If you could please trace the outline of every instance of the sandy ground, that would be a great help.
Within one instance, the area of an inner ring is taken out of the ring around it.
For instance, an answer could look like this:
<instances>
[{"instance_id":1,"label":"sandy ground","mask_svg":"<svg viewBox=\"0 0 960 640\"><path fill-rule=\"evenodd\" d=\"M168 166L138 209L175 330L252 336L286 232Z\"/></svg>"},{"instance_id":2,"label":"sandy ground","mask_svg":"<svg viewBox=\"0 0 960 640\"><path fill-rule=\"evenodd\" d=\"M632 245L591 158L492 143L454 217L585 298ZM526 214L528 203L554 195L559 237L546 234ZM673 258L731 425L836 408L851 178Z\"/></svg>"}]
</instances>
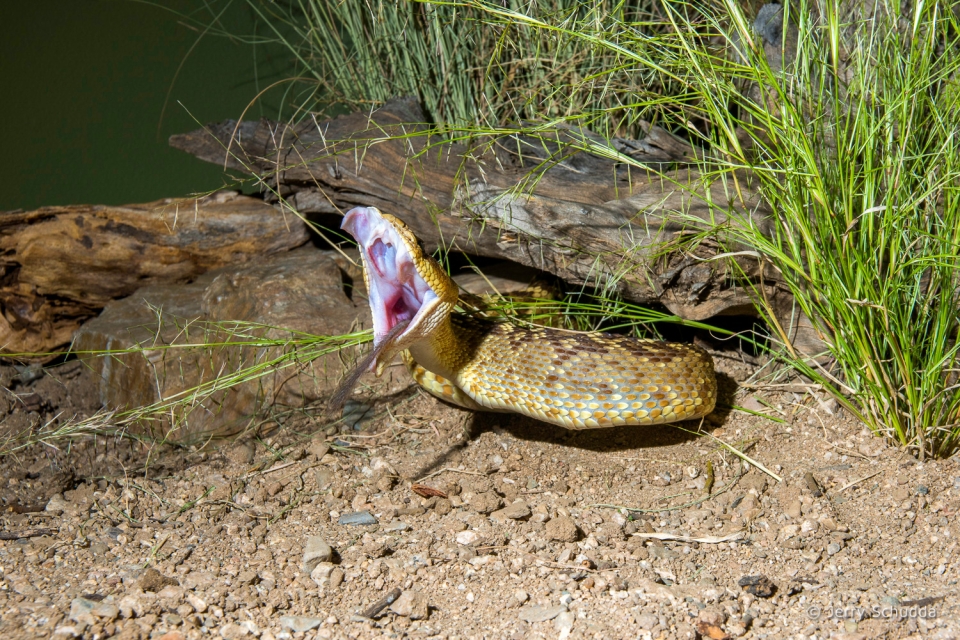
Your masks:
<instances>
[{"instance_id":1,"label":"sandy ground","mask_svg":"<svg viewBox=\"0 0 960 640\"><path fill-rule=\"evenodd\" d=\"M328 427L321 411L297 415L271 433L264 431L216 449L149 446L109 437L31 448L0 460L2 506L0 553L0 637L7 638L496 638L956 638L960 633L957 587L960 492L958 460L922 462L876 438L855 422L803 393L742 385L753 369L726 356L717 359L727 402L756 412L720 411L703 424L571 432L515 416L464 412L425 396L406 381L360 393L370 413L362 423ZM76 362L42 372L1 370L3 431L16 432L56 417L89 413L98 405L90 374ZM739 448L770 472L743 463L720 443Z\"/></svg>"}]
</instances>

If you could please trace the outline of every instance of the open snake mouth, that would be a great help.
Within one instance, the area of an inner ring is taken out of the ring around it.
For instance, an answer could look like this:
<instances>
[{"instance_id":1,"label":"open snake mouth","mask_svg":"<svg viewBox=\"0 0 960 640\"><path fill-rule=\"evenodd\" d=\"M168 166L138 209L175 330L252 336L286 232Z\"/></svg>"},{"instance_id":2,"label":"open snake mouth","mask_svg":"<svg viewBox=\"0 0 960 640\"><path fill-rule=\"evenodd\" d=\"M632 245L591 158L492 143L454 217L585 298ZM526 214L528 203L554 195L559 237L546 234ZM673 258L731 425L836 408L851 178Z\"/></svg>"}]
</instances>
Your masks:
<instances>
[{"instance_id":1,"label":"open snake mouth","mask_svg":"<svg viewBox=\"0 0 960 640\"><path fill-rule=\"evenodd\" d=\"M416 341L414 337L421 335L424 321L436 307L439 302L438 296L420 275L410 249L393 224L386 220L376 208L358 207L348 212L344 218L341 228L351 233L359 245L367 276L368 294L374 322L374 349L380 352L385 345L382 344L387 337L398 345L397 349L404 348ZM410 323L397 335L390 335L400 323Z\"/></svg>"}]
</instances>

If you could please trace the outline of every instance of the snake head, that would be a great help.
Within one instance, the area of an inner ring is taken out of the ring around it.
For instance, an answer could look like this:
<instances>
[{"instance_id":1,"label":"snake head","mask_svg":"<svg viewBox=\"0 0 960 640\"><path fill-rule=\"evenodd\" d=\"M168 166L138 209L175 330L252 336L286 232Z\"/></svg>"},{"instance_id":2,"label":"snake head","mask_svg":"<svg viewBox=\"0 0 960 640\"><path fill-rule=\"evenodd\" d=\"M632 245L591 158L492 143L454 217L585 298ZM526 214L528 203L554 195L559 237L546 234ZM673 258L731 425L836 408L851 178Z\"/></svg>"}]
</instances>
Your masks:
<instances>
[{"instance_id":1,"label":"snake head","mask_svg":"<svg viewBox=\"0 0 960 640\"><path fill-rule=\"evenodd\" d=\"M375 357L369 368L380 375L385 364L398 353L425 338L440 323L446 320L458 300L458 290L455 284L432 257L426 254L413 232L400 219L371 207L356 207L347 213L340 227L349 232L358 242L364 266L364 276L373 317Z\"/></svg>"}]
</instances>

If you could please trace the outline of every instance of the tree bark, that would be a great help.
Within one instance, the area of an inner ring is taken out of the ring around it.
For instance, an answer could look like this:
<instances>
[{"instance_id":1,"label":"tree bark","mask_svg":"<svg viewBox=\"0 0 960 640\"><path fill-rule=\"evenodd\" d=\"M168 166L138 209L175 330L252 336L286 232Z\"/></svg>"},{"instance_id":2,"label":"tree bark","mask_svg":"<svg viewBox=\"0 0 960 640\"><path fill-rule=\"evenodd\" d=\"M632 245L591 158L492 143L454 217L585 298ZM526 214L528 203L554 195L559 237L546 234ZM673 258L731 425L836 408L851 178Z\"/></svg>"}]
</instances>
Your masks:
<instances>
[{"instance_id":1,"label":"tree bark","mask_svg":"<svg viewBox=\"0 0 960 640\"><path fill-rule=\"evenodd\" d=\"M246 122L227 121L171 138L170 145L203 159L258 176L266 187L268 199L281 200L301 213L342 213L356 205L375 206L406 221L430 251L439 246L481 256L504 258L553 273L574 285L589 285L644 304L661 303L684 319L699 320L720 314L754 314L750 286L763 293L774 304L787 309L793 300L782 284L747 251L728 260L713 260L721 250L714 232L747 219L767 230L770 211L745 175L705 186L691 161L698 151L659 127L648 127L648 135L641 141L614 140L615 150L659 171L646 171L597 154L596 136L580 129L560 130L549 143L518 133L491 143L449 143L428 129L418 105L411 99L398 99L371 113L356 113L324 121L309 118L294 126L270 121Z\"/></svg>"},{"instance_id":2,"label":"tree bark","mask_svg":"<svg viewBox=\"0 0 960 640\"><path fill-rule=\"evenodd\" d=\"M81 323L97 314L111 300L130 295L143 286L169 282L189 282L209 269L296 247L308 240L305 224L294 215L282 216L275 208L255 198L243 197L231 192L221 192L204 199L168 199L146 204L122 206L77 205L0 213L0 354L44 354L69 344ZM48 360L50 356L36 355L25 360Z\"/></svg>"}]
</instances>

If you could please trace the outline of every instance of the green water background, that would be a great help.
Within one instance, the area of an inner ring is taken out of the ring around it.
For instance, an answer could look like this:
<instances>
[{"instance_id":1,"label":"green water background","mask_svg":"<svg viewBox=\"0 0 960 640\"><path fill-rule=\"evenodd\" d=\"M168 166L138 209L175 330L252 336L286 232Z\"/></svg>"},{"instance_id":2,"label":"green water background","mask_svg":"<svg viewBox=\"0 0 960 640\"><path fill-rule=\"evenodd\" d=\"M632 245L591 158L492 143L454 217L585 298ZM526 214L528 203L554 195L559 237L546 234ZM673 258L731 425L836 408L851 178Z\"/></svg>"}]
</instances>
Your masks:
<instances>
[{"instance_id":1,"label":"green water background","mask_svg":"<svg viewBox=\"0 0 960 640\"><path fill-rule=\"evenodd\" d=\"M292 72L288 56L279 46L249 44L188 29L175 12L192 15L206 24L223 8L219 24L232 34L255 34L256 25L245 2L237 0L204 6L199 0L164 0L155 4L125 0L1 0L0 13L4 33L0 41L0 130L4 147L0 157L0 210L67 204L125 204L208 191L233 183L220 169L167 146L170 134L197 129L202 124L238 117L261 88ZM270 97L251 108L244 118L277 117L279 97Z\"/></svg>"}]
</instances>

